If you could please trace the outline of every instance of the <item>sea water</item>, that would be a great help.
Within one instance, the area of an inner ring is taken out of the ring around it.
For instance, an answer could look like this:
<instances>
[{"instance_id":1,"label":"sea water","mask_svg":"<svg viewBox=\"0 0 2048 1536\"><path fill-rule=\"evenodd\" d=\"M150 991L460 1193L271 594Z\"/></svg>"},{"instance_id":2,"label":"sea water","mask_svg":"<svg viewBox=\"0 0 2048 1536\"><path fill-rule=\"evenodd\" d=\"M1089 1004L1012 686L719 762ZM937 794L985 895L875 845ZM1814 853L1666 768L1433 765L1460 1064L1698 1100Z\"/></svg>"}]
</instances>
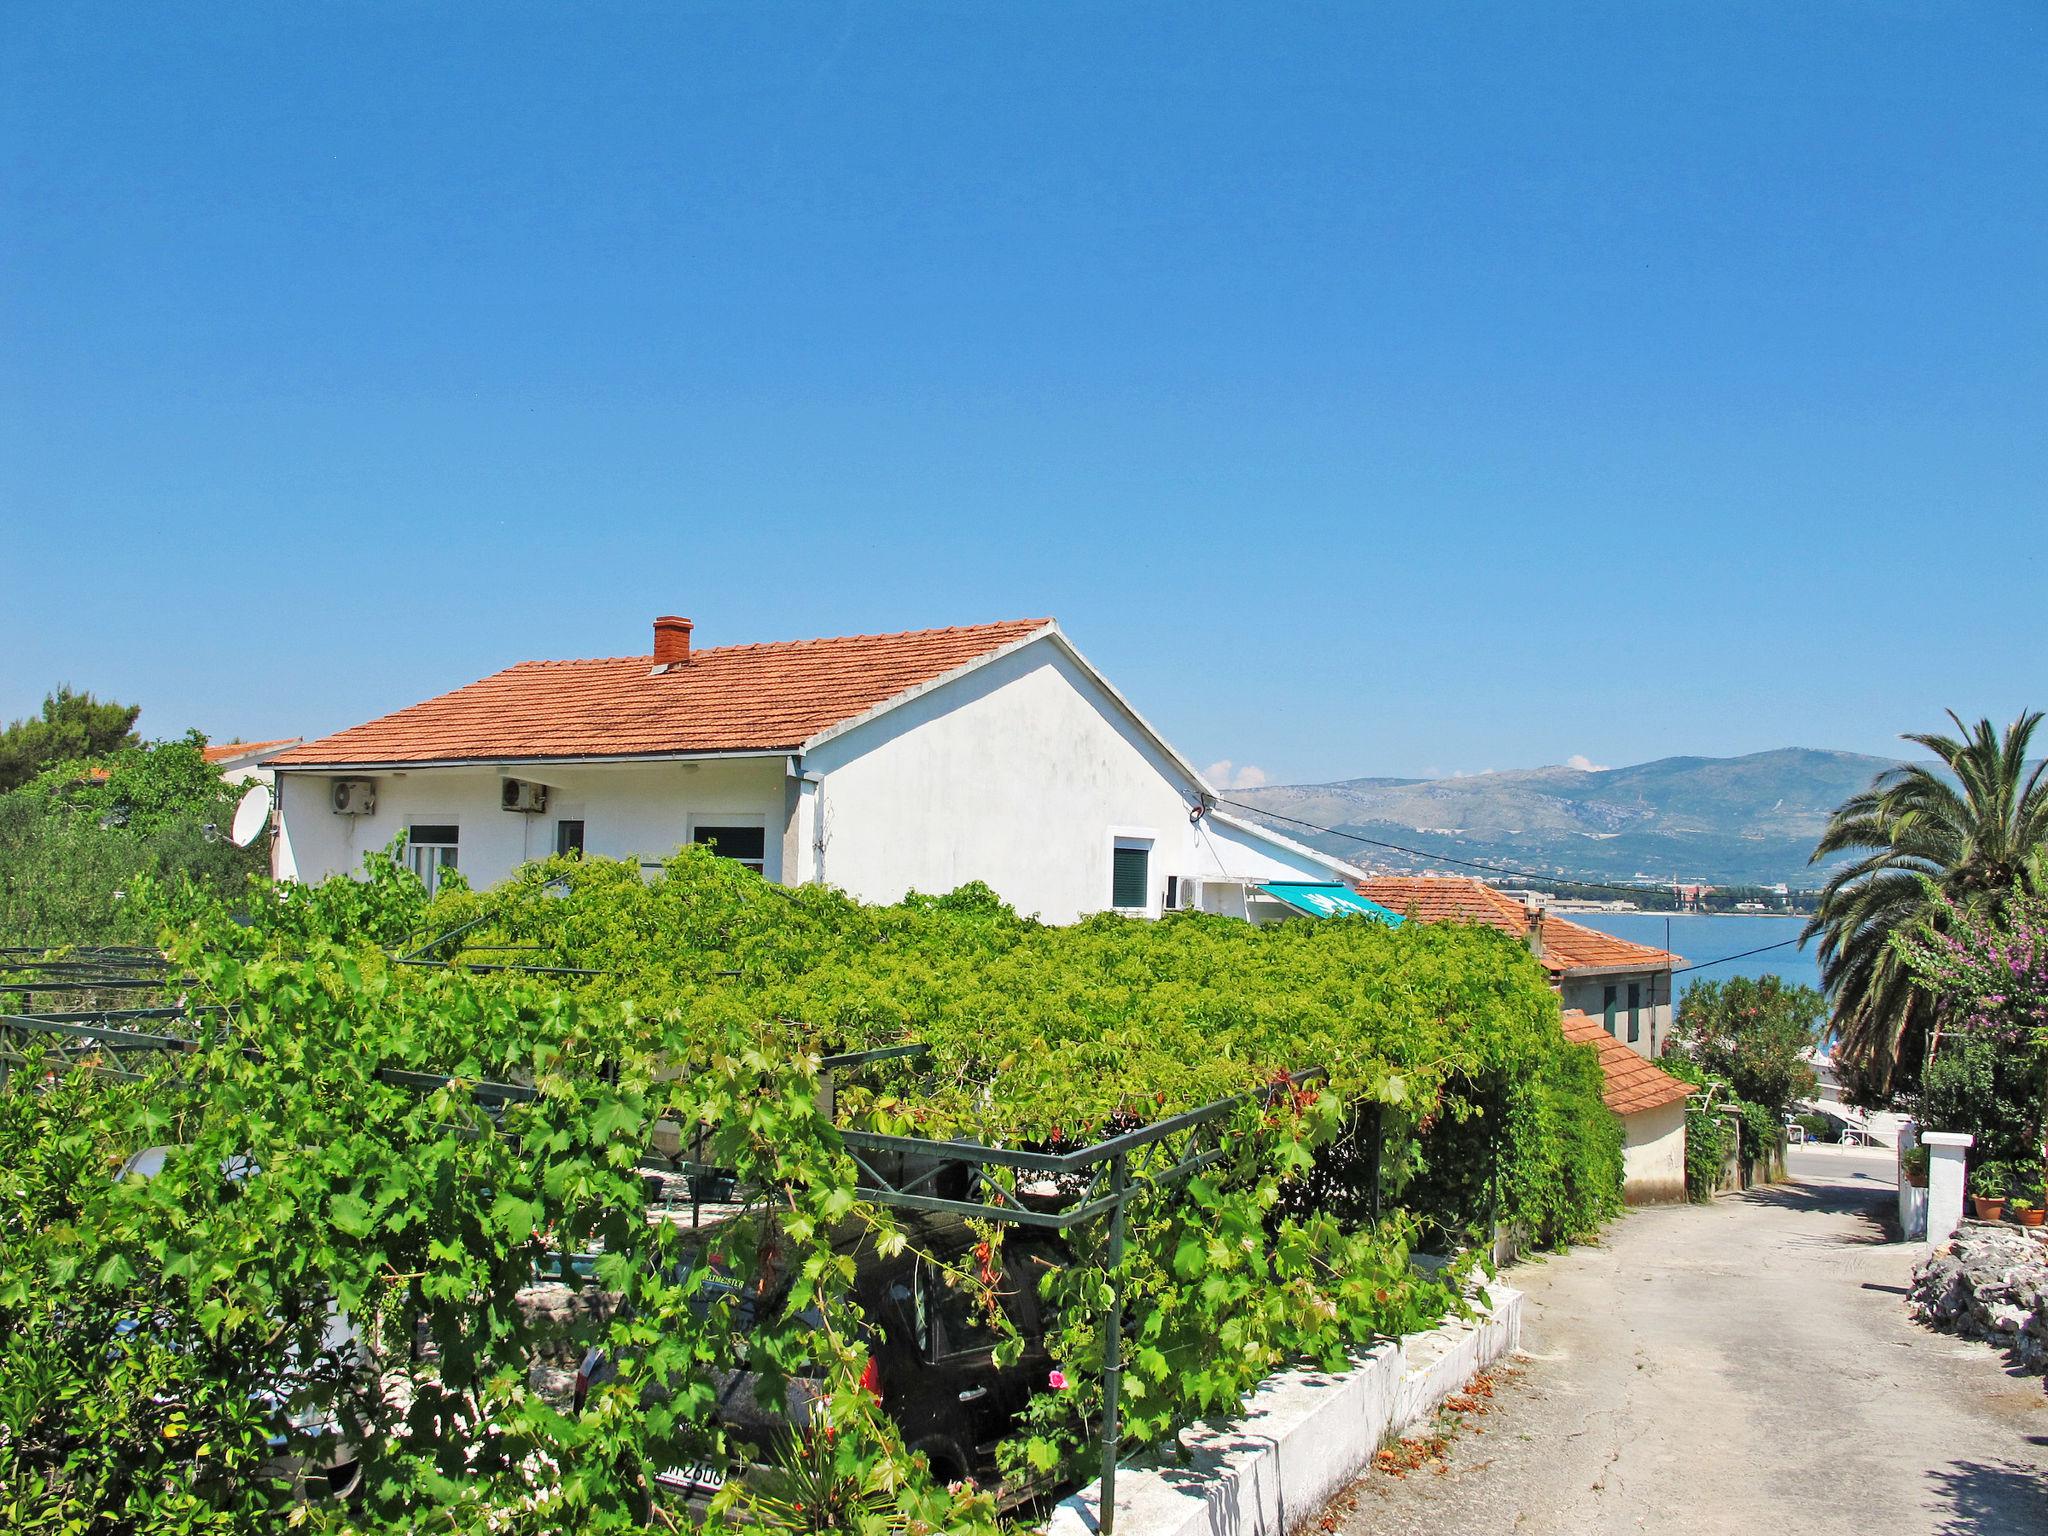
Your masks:
<instances>
[{"instance_id":1,"label":"sea water","mask_svg":"<svg viewBox=\"0 0 2048 1536\"><path fill-rule=\"evenodd\" d=\"M1775 975L1790 983L1820 988L1820 975L1814 946L1785 943L1798 938L1808 919L1801 917L1725 914L1593 913L1563 913L1570 921L1627 940L1670 950L1683 957L1684 971L1674 979L1679 997L1692 981Z\"/></svg>"}]
</instances>

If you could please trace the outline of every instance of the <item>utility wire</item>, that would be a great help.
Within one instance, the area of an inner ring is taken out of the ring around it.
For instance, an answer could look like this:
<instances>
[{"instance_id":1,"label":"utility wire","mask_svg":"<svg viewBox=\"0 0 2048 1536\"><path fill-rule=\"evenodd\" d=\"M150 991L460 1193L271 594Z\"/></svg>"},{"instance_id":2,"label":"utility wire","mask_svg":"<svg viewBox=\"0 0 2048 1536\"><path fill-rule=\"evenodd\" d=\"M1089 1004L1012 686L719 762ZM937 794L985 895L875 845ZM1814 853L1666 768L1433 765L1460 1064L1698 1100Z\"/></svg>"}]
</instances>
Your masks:
<instances>
[{"instance_id":1,"label":"utility wire","mask_svg":"<svg viewBox=\"0 0 2048 1536\"><path fill-rule=\"evenodd\" d=\"M1676 968L1670 973L1674 976L1789 947L1804 944L1804 938L1794 938L1742 952Z\"/></svg>"},{"instance_id":2,"label":"utility wire","mask_svg":"<svg viewBox=\"0 0 2048 1536\"><path fill-rule=\"evenodd\" d=\"M1548 884L1607 890L1639 896L1656 887L1618 885L1613 883L1545 875L1510 867L1462 859L1392 843L1278 814L1241 802L1219 798L1218 803L1307 830L1350 839L1366 845L1501 875ZM1676 968L1670 973L1674 976L1804 944L1802 936L1711 960Z\"/></svg>"},{"instance_id":3,"label":"utility wire","mask_svg":"<svg viewBox=\"0 0 2048 1536\"><path fill-rule=\"evenodd\" d=\"M1649 891L1662 888L1641 885L1627 886L1608 882L1542 874L1500 865L1469 860L1371 838L1355 833L1289 817L1243 802L1218 798L1218 803L1270 820L1328 835L1346 838L1372 847L1401 852L1416 857L1549 885L1565 885L1579 888L1607 890L1640 898Z\"/></svg>"}]
</instances>

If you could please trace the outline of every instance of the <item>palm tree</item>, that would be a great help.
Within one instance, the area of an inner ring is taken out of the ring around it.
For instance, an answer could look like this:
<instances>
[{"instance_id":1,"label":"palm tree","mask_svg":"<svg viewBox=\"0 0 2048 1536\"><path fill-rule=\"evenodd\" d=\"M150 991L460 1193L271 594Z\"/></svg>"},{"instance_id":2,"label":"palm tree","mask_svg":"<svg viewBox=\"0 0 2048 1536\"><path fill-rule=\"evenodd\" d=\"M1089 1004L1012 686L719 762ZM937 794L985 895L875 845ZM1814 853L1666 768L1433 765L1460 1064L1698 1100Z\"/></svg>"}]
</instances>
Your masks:
<instances>
[{"instance_id":1,"label":"palm tree","mask_svg":"<svg viewBox=\"0 0 2048 1536\"><path fill-rule=\"evenodd\" d=\"M1829 878L1803 938L1819 937L1819 957L1839 1040L1835 1055L1855 1096L1876 1103L1917 1081L1933 1021L1933 1000L1915 986L1890 937L1933 915L1942 894L1961 905L2000 905L2017 883L2034 892L2048 888L2048 764L2027 768L2027 751L2041 712L2024 713L2000 736L1987 718L1970 729L1950 710L1959 737L1918 733L1902 738L1931 751L1948 773L1914 763L1887 771L1837 809L1811 857L1814 862L1847 850L1866 855Z\"/></svg>"}]
</instances>

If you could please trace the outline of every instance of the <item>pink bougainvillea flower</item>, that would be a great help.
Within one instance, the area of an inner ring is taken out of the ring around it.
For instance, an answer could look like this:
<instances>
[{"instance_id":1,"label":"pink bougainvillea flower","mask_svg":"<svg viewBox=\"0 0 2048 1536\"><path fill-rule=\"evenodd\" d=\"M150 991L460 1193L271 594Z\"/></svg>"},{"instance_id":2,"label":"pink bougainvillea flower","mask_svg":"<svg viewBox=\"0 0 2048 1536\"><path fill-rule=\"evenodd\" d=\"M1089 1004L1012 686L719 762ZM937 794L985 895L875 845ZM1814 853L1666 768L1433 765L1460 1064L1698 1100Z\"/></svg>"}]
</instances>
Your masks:
<instances>
[{"instance_id":1,"label":"pink bougainvillea flower","mask_svg":"<svg viewBox=\"0 0 2048 1536\"><path fill-rule=\"evenodd\" d=\"M1068 1381L1062 1370L1054 1369L1050 1371L1048 1379L1049 1385L1053 1390L1062 1391L1068 1387Z\"/></svg>"}]
</instances>

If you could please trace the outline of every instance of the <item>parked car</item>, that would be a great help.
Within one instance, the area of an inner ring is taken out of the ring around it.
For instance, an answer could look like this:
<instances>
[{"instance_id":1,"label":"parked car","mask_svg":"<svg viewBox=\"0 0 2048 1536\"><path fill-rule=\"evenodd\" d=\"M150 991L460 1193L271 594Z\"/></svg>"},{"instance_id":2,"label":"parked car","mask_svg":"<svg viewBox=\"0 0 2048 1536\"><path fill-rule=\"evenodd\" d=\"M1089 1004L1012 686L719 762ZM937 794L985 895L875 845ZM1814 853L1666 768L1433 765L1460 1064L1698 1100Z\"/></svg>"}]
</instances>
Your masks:
<instances>
[{"instance_id":1,"label":"parked car","mask_svg":"<svg viewBox=\"0 0 2048 1536\"><path fill-rule=\"evenodd\" d=\"M1066 1261L1055 1243L1038 1236L1012 1236L1003 1246L995 1289L999 1304L1026 1343L1016 1364L997 1365L993 1352L1002 1334L974 1292L949 1285L933 1261L973 1263L973 1235L959 1223L917 1222L910 1246L895 1258L884 1258L864 1239L856 1239L854 1296L865 1316L870 1359L863 1379L914 1451L923 1452L940 1481L973 1480L996 1488L999 1502L1014 1506L1038 1490L1000 1487L994 1454L1034 1390L1047 1381L1048 1367L1037 1290L1039 1276ZM817 1376L790 1378L778 1403L757 1372L720 1373L716 1417L738 1454L738 1470L752 1478L775 1456L777 1439L811 1423L823 1397ZM751 1329L760 1318L779 1315L780 1296L772 1292L764 1299L715 1273L701 1286L693 1303L701 1312L729 1303L736 1329ZM726 1483L729 1468L700 1464L665 1469L654 1478L661 1490L693 1500L706 1500ZM579 1411L591 1389L617 1374L602 1350L587 1352L575 1384ZM822 1317L813 1309L799 1314L799 1322L822 1327Z\"/></svg>"},{"instance_id":2,"label":"parked car","mask_svg":"<svg viewBox=\"0 0 2048 1536\"><path fill-rule=\"evenodd\" d=\"M275 1456L263 1466L262 1475L288 1480L302 1498L352 1498L361 1484L360 1452L347 1441L332 1413L318 1403L318 1394L310 1390L317 1376L367 1370L371 1359L349 1314L329 1300L317 1362L302 1362L290 1348L278 1360L269 1385L250 1396L278 1427L268 1438ZM131 1156L115 1176L117 1180L132 1176L147 1180L160 1174L172 1149L160 1145ZM115 1329L118 1337L125 1339L170 1325L167 1317L128 1318ZM230 1158L220 1170L226 1179L238 1181L257 1171L247 1158ZM310 1449L292 1450L293 1438Z\"/></svg>"}]
</instances>

